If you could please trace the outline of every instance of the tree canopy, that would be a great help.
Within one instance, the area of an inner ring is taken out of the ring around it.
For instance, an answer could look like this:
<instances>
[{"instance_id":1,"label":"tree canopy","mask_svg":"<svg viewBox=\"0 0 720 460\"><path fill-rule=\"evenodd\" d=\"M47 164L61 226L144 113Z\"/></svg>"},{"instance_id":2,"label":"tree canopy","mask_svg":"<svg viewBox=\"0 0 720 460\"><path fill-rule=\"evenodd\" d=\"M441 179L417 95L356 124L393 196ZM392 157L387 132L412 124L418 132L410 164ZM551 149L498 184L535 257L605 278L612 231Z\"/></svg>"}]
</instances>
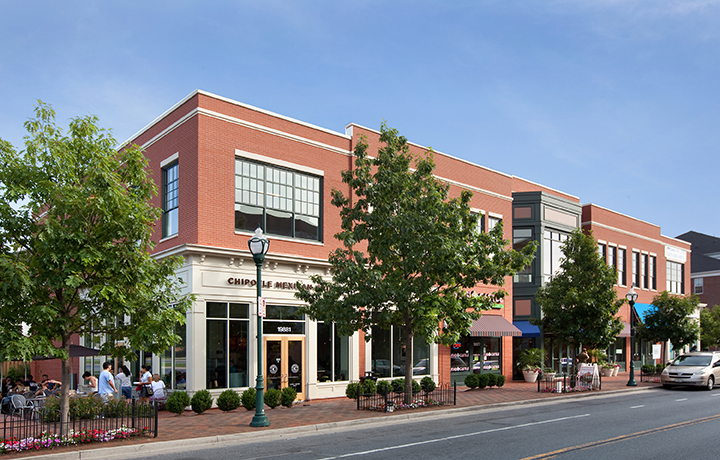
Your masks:
<instances>
[{"instance_id":1,"label":"tree canopy","mask_svg":"<svg viewBox=\"0 0 720 460\"><path fill-rule=\"evenodd\" d=\"M312 276L313 287L300 287L296 296L306 302L305 312L312 318L335 323L339 334L350 335L362 329L370 341L375 327L386 329L396 326L403 328L406 345L405 375L412 376L413 337L420 336L431 342L451 344L467 331L473 320L505 295L502 289L487 297L468 294L480 283L502 286L506 277L512 275L530 262L535 246L531 244L520 252L507 249L508 241L503 240L501 223L488 233L479 231L478 216L470 210L471 193L463 190L458 197L449 198L449 185L433 176L435 166L431 150L417 156L411 153L406 139L384 124L381 128L380 145L375 159L368 155L368 142L362 138L355 148L355 169L341 173L343 182L349 184L353 196L349 197L337 190L332 191L332 204L340 208L343 229L335 237L344 244L328 256L332 267L332 280Z\"/></svg>"},{"instance_id":2,"label":"tree canopy","mask_svg":"<svg viewBox=\"0 0 720 460\"><path fill-rule=\"evenodd\" d=\"M653 298L652 304L655 308L649 310L642 322L637 325L637 336L651 342L663 342L669 340L676 351L687 345L695 343L699 337L699 326L696 319L690 317L696 310L699 302L696 296L678 296L664 291Z\"/></svg>"},{"instance_id":3,"label":"tree canopy","mask_svg":"<svg viewBox=\"0 0 720 460\"><path fill-rule=\"evenodd\" d=\"M25 359L40 354L63 358L63 381L68 381L68 354L72 335L98 335L104 340L100 354L131 357L135 348L160 353L176 342L175 326L184 321L191 299L180 294L182 287L174 272L182 263L181 259L170 257L159 260L150 256L152 228L160 217L160 211L149 202L158 191L147 172L147 162L140 148L133 146L118 151L116 142L109 133L97 126L97 117L87 116L71 120L67 135L55 125L54 112L50 105L39 102L33 119L26 122L25 150L19 152L8 142L0 141L0 275L0 340L5 358ZM29 326L29 335L22 335L22 324ZM66 402L68 386L63 384L63 395Z\"/></svg>"},{"instance_id":4,"label":"tree canopy","mask_svg":"<svg viewBox=\"0 0 720 460\"><path fill-rule=\"evenodd\" d=\"M712 346L719 347L720 345L720 309L717 305L710 309L703 309L700 314L700 335L701 345L703 350L708 349Z\"/></svg>"},{"instance_id":5,"label":"tree canopy","mask_svg":"<svg viewBox=\"0 0 720 460\"><path fill-rule=\"evenodd\" d=\"M542 318L531 319L532 323L543 327L544 331L553 335L576 350L581 344L590 348L605 349L611 344L622 329L622 322L616 315L625 299L618 299L614 286L617 280L615 269L607 264L599 255L596 242L591 233L586 234L580 229L575 229L562 247L563 256L559 272L537 291L535 298L542 310Z\"/></svg>"}]
</instances>

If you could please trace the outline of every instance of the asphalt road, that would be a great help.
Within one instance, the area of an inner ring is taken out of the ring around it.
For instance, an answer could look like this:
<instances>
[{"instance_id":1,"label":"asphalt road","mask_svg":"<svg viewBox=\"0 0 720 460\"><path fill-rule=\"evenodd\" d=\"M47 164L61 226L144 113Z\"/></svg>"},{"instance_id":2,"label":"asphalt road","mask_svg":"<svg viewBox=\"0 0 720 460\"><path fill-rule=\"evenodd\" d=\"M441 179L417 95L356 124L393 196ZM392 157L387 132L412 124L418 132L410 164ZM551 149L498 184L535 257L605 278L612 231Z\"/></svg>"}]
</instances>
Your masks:
<instances>
[{"instance_id":1,"label":"asphalt road","mask_svg":"<svg viewBox=\"0 0 720 460\"><path fill-rule=\"evenodd\" d=\"M312 432L256 436L248 435L194 450L192 444L175 447L168 443L166 451L139 456L137 452L116 455L124 460L137 459L209 460L226 459L324 459L473 459L477 458L520 459L565 458L569 459L632 458L636 459L717 458L716 438L720 428L720 389L709 392L692 389L657 390L615 395L603 395L482 410L445 413L408 421L387 419L355 428L348 427ZM107 452L104 459L117 458Z\"/></svg>"}]
</instances>

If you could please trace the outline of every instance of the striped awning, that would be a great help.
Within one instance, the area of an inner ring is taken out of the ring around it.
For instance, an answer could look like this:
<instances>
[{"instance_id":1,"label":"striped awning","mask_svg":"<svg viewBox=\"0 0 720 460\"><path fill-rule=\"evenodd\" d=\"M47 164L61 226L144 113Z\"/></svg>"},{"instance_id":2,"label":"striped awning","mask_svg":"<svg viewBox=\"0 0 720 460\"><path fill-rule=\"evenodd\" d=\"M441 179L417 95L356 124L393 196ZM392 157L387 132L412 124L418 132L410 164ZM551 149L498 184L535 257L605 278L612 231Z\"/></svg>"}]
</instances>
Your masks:
<instances>
[{"instance_id":1,"label":"striped awning","mask_svg":"<svg viewBox=\"0 0 720 460\"><path fill-rule=\"evenodd\" d=\"M475 337L496 337L509 336L518 337L522 336L522 331L516 327L511 323L499 315L484 315L473 322L469 330L469 335Z\"/></svg>"}]
</instances>

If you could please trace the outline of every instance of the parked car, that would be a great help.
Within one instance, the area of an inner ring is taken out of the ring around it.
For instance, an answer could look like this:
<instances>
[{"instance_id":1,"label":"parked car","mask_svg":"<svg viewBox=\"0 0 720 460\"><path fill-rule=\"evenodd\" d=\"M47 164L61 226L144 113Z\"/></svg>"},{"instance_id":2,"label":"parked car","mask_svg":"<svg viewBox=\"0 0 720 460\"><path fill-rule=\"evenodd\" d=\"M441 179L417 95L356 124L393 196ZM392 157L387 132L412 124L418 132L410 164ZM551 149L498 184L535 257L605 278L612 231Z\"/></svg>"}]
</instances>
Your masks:
<instances>
[{"instance_id":1,"label":"parked car","mask_svg":"<svg viewBox=\"0 0 720 460\"><path fill-rule=\"evenodd\" d=\"M680 356L670 363L661 373L661 382L664 388L669 388L672 386L699 386L703 387L707 390L711 390L720 379L720 353L706 352L691 352Z\"/></svg>"},{"instance_id":2,"label":"parked car","mask_svg":"<svg viewBox=\"0 0 720 460\"><path fill-rule=\"evenodd\" d=\"M378 359L376 360L372 360L371 365L372 372L376 374L380 377L390 377L390 361L386 359ZM404 369L398 365L392 365L393 372L393 376L400 376L404 375Z\"/></svg>"}]
</instances>

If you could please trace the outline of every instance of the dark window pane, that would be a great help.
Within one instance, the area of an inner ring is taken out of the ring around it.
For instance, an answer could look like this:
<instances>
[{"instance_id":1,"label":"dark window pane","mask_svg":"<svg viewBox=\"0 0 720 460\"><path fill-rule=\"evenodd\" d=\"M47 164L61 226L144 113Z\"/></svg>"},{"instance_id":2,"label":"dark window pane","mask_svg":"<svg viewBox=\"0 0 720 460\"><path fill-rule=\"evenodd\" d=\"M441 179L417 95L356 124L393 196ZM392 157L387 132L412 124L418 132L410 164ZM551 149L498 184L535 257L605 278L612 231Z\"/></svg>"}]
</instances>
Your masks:
<instances>
[{"instance_id":1,"label":"dark window pane","mask_svg":"<svg viewBox=\"0 0 720 460\"><path fill-rule=\"evenodd\" d=\"M226 334L226 329L227 321L212 321L207 321L206 338L207 361L206 362L206 377L207 379L206 388L226 388L226 375L227 371L226 366L227 353Z\"/></svg>"},{"instance_id":2,"label":"dark window pane","mask_svg":"<svg viewBox=\"0 0 720 460\"><path fill-rule=\"evenodd\" d=\"M227 318L227 303L221 302L206 302L206 316L216 318Z\"/></svg>"},{"instance_id":3,"label":"dark window pane","mask_svg":"<svg viewBox=\"0 0 720 460\"><path fill-rule=\"evenodd\" d=\"M299 312L299 307L295 306L267 305L266 310L267 315L266 318L269 319L294 320L304 320L304 314Z\"/></svg>"},{"instance_id":4,"label":"dark window pane","mask_svg":"<svg viewBox=\"0 0 720 460\"><path fill-rule=\"evenodd\" d=\"M375 326L372 333L372 360L371 364L372 372L376 373L378 377L392 377L391 370L392 366L391 359L391 335L390 330L385 330Z\"/></svg>"},{"instance_id":5,"label":"dark window pane","mask_svg":"<svg viewBox=\"0 0 720 460\"><path fill-rule=\"evenodd\" d=\"M232 388L244 387L248 386L248 322L244 321L230 321L229 329L229 348L230 366L229 370L230 386Z\"/></svg>"},{"instance_id":6,"label":"dark window pane","mask_svg":"<svg viewBox=\"0 0 720 460\"><path fill-rule=\"evenodd\" d=\"M296 219L295 224L295 237L300 238L314 240L318 240L319 218L299 215Z\"/></svg>"},{"instance_id":7,"label":"dark window pane","mask_svg":"<svg viewBox=\"0 0 720 460\"><path fill-rule=\"evenodd\" d=\"M270 234L286 236L292 236L292 214L288 212L284 212L276 210L267 209L266 233Z\"/></svg>"},{"instance_id":8,"label":"dark window pane","mask_svg":"<svg viewBox=\"0 0 720 460\"><path fill-rule=\"evenodd\" d=\"M232 318L248 319L249 317L248 311L249 311L249 304L229 303L229 313L230 311L229 317Z\"/></svg>"},{"instance_id":9,"label":"dark window pane","mask_svg":"<svg viewBox=\"0 0 720 460\"><path fill-rule=\"evenodd\" d=\"M320 323L317 326L317 381L319 382L332 381L332 352L333 352L331 336L332 328L330 324Z\"/></svg>"},{"instance_id":10,"label":"dark window pane","mask_svg":"<svg viewBox=\"0 0 720 460\"><path fill-rule=\"evenodd\" d=\"M241 230L254 231L258 226L262 227L263 221L263 209L260 207L256 207L247 205L235 204L235 230Z\"/></svg>"}]
</instances>

